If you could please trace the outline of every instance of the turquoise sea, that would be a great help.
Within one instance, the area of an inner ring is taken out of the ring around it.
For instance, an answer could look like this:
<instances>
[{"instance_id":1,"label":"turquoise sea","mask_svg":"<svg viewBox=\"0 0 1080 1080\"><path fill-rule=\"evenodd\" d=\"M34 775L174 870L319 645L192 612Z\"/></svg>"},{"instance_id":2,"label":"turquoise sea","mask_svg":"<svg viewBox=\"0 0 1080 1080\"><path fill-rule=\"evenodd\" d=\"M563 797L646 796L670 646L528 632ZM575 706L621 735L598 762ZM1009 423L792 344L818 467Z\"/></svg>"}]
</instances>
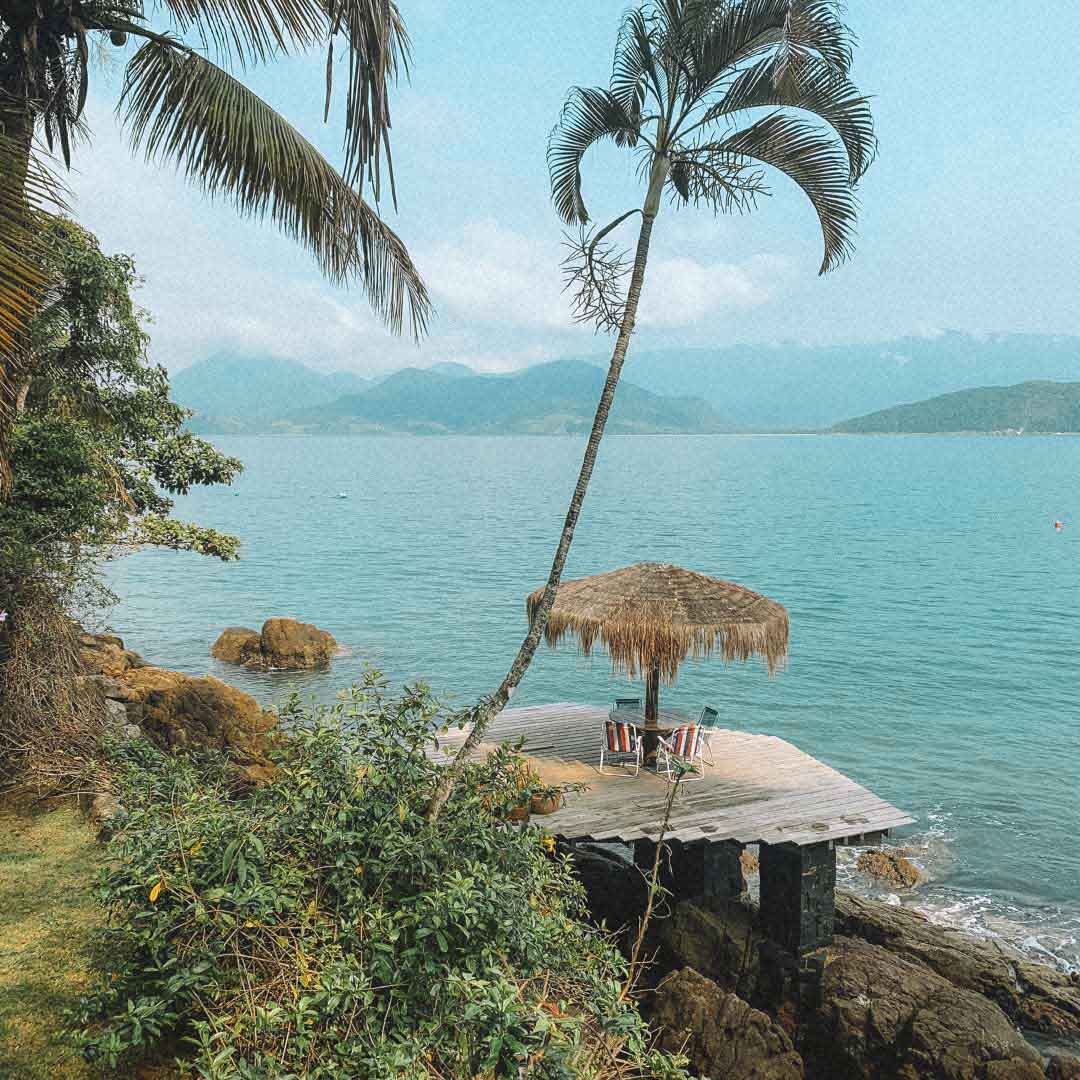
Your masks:
<instances>
[{"instance_id":1,"label":"turquoise sea","mask_svg":"<svg viewBox=\"0 0 1080 1080\"><path fill-rule=\"evenodd\" d=\"M1011 940L1066 966L1080 967L1080 515L1080 441L1070 437L609 437L601 451L566 576L589 574L644 560L667 561L748 585L786 604L792 622L791 667L770 681L761 666L727 667L717 660L687 663L676 686L662 690L662 702L692 710L713 703L728 726L781 735L919 817L904 839L932 881L903 900L943 920ZM545 579L584 445L580 438L348 438L222 437L214 441L248 466L234 489L200 491L180 501L179 513L242 536L243 561L228 565L190 555L148 550L108 563L109 581L122 598L110 622L131 646L162 667L218 675L272 704L292 687L328 700L371 662L396 681L424 678L440 693L462 703L497 686L525 631L524 596ZM327 628L350 650L328 673L303 676L244 673L210 659L209 646L227 624L259 625L269 615L291 615ZM602 704L627 687L603 656L585 659L569 646L553 652L544 647L513 703L571 700ZM859 883L846 850L843 875Z\"/></svg>"}]
</instances>

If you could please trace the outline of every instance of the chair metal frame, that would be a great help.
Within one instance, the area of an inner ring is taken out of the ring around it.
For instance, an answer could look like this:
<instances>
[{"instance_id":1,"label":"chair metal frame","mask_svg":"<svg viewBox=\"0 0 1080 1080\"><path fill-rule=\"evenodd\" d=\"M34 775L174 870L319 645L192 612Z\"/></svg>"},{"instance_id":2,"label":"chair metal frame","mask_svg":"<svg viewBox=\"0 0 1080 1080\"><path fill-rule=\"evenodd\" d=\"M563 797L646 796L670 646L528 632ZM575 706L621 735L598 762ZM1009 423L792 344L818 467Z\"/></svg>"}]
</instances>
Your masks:
<instances>
[{"instance_id":1,"label":"chair metal frame","mask_svg":"<svg viewBox=\"0 0 1080 1080\"><path fill-rule=\"evenodd\" d=\"M669 783L680 779L685 782L704 779L704 761L702 753L706 730L699 724L681 725L672 731L669 736L659 738L657 753L657 772L663 774ZM695 728L689 756L676 753L675 746L679 733L689 727ZM676 761L688 765L691 771L677 776L675 766Z\"/></svg>"},{"instance_id":2,"label":"chair metal frame","mask_svg":"<svg viewBox=\"0 0 1080 1080\"><path fill-rule=\"evenodd\" d=\"M711 740L713 735L717 729L719 720L719 711L706 705L702 710L698 723L703 730L703 758L711 765L715 765Z\"/></svg>"},{"instance_id":3,"label":"chair metal frame","mask_svg":"<svg viewBox=\"0 0 1080 1080\"><path fill-rule=\"evenodd\" d=\"M643 763L643 739L637 726L630 722L616 719L614 714L618 711L613 709L612 715L605 721L602 736L599 771L604 774L605 756L625 758L632 757L633 761L633 772L628 774L636 777L640 771ZM614 751L610 749L608 744L609 728L610 724L621 728L625 728L629 732L631 749L627 751ZM627 762L616 762L616 765L629 767Z\"/></svg>"}]
</instances>

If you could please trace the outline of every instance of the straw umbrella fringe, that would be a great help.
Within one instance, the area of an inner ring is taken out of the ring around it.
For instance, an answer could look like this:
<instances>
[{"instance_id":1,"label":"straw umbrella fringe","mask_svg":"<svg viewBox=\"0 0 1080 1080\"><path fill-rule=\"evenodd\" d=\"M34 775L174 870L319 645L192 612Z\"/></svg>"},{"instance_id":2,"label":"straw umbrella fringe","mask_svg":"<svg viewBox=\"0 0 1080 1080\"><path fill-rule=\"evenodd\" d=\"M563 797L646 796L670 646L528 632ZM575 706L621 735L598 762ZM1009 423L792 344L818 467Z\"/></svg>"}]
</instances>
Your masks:
<instances>
[{"instance_id":1,"label":"straw umbrella fringe","mask_svg":"<svg viewBox=\"0 0 1080 1080\"><path fill-rule=\"evenodd\" d=\"M707 657L718 651L725 661L745 661L756 655L764 661L770 676L786 664L789 636L789 616L781 604L739 585L667 564L643 563L604 574L562 583L544 630L545 641L554 648L570 633L577 637L584 653L589 655L598 642L609 652L614 668L624 669L630 678L644 677L657 670L665 682L674 682L680 665L688 657ZM544 589L538 589L527 598L527 613L531 623L542 602Z\"/></svg>"}]
</instances>

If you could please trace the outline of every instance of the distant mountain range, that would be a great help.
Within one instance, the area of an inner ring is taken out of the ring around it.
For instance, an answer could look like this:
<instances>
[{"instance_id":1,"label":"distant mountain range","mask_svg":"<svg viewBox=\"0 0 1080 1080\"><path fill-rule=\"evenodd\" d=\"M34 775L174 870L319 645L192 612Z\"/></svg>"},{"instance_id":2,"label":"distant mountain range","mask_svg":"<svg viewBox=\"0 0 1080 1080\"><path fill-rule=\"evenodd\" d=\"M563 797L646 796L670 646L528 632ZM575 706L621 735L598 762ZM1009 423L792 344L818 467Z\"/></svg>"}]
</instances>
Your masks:
<instances>
[{"instance_id":1,"label":"distant mountain range","mask_svg":"<svg viewBox=\"0 0 1080 1080\"><path fill-rule=\"evenodd\" d=\"M1080 337L1020 334L980 336L951 332L932 337L899 339L876 344L811 347L784 344L630 353L622 377L655 392L696 395L708 401L727 421L743 430L822 430L846 419L889 408L900 402L914 402L957 390L991 386L1008 386L1031 380L1080 381Z\"/></svg>"},{"instance_id":2,"label":"distant mountain range","mask_svg":"<svg viewBox=\"0 0 1080 1080\"><path fill-rule=\"evenodd\" d=\"M1062 383L1047 381L1029 381L1013 386L991 386L945 394L927 400L882 410L838 424L831 430L848 433L947 433L970 432L1035 433L1080 432L1080 382Z\"/></svg>"},{"instance_id":3,"label":"distant mountain range","mask_svg":"<svg viewBox=\"0 0 1080 1080\"><path fill-rule=\"evenodd\" d=\"M758 345L703 349L630 352L613 410L610 430L623 432L818 431L869 421L870 414L891 413L897 402L918 402L952 392L997 386L1009 390L1022 383L1080 382L1080 338L1031 335L978 336L949 332L935 337L902 339L878 344L819 347ZM556 361L507 375L478 374L463 364L441 363L425 369L411 368L371 380L346 372L322 374L288 359L220 356L193 364L172 377L175 399L197 412L191 427L200 432L334 432L575 433L589 429L607 362L606 356ZM981 419L970 431L1025 426L1016 422L984 427ZM901 423L901 418L891 416L873 423Z\"/></svg>"},{"instance_id":4,"label":"distant mountain range","mask_svg":"<svg viewBox=\"0 0 1080 1080\"><path fill-rule=\"evenodd\" d=\"M599 367L581 360L554 361L507 375L480 375L461 364L439 364L427 369L407 368L379 380L323 375L291 361L217 357L182 370L172 380L174 399L197 413L189 426L198 433L268 433L559 434L588 432L605 376ZM713 408L699 398L664 396L623 381L610 416L608 430L614 433L712 433L731 430Z\"/></svg>"},{"instance_id":5,"label":"distant mountain range","mask_svg":"<svg viewBox=\"0 0 1080 1080\"><path fill-rule=\"evenodd\" d=\"M195 411L203 424L218 425L218 430L243 430L249 423L273 420L297 409L327 405L344 394L358 392L371 385L373 381L348 372L322 374L294 361L264 356L250 357L221 354L191 365L170 377L174 400Z\"/></svg>"}]
</instances>

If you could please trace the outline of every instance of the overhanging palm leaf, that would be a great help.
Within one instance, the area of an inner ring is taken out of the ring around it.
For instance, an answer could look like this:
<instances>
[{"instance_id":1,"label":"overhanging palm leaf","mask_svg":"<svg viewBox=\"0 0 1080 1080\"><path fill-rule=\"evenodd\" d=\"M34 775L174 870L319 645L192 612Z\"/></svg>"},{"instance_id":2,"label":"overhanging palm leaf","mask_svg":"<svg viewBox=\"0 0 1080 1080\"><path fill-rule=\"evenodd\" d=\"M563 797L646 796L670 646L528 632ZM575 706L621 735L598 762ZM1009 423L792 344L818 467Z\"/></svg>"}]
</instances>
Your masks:
<instances>
[{"instance_id":1,"label":"overhanging palm leaf","mask_svg":"<svg viewBox=\"0 0 1080 1080\"><path fill-rule=\"evenodd\" d=\"M824 134L817 127L781 113L773 113L722 141L704 146L698 152L710 155L729 156L737 162L741 159L752 159L783 171L802 188L817 212L824 240L824 256L819 270L823 274L851 254L857 206L850 182L848 159L837 140Z\"/></svg>"},{"instance_id":2,"label":"overhanging palm leaf","mask_svg":"<svg viewBox=\"0 0 1080 1080\"><path fill-rule=\"evenodd\" d=\"M389 86L408 64L409 40L398 7L392 0L156 0L156 6L166 10L181 35L193 34L224 56L234 57L243 64L264 62L274 55L302 51L321 45L327 49L325 111L329 113L333 83L335 38L343 41L348 65L344 148L346 177L361 189L369 178L378 200L381 184L381 165L385 161L394 189L389 139L390 125ZM110 25L120 26L125 20L117 17Z\"/></svg>"},{"instance_id":3,"label":"overhanging palm leaf","mask_svg":"<svg viewBox=\"0 0 1080 1080\"><path fill-rule=\"evenodd\" d=\"M423 283L402 242L316 149L261 99L225 71L175 43L162 39L143 44L129 66L120 104L133 141L149 157L172 159L211 196L229 196L243 213L268 217L312 251L325 273L336 282L360 279L375 310L398 332L406 321L415 337L423 334L430 312L430 302Z\"/></svg>"},{"instance_id":4,"label":"overhanging palm leaf","mask_svg":"<svg viewBox=\"0 0 1080 1080\"><path fill-rule=\"evenodd\" d=\"M549 143L548 158L554 203L561 217L567 222L588 222L589 216L581 196L581 164L586 151L602 139L620 140L632 145L636 142L639 128L615 94L601 88L577 88L571 91L559 123Z\"/></svg>"}]
</instances>

